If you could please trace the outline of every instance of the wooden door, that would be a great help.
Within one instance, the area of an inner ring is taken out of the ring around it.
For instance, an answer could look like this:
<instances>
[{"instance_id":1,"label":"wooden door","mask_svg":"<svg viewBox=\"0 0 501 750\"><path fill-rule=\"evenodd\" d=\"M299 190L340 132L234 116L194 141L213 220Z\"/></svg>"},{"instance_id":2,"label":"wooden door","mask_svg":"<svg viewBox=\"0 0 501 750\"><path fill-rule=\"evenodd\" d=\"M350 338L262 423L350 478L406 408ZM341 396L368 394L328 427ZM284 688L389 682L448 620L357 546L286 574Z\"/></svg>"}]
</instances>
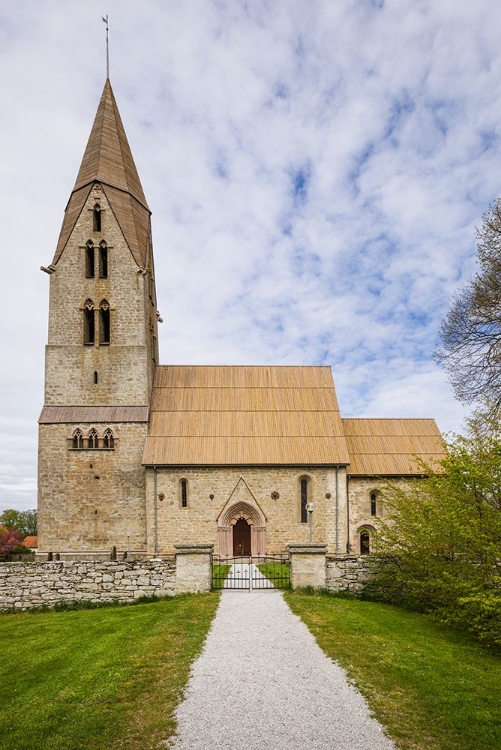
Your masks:
<instances>
[{"instance_id":1,"label":"wooden door","mask_svg":"<svg viewBox=\"0 0 501 750\"><path fill-rule=\"evenodd\" d=\"M239 518L235 525L233 527L233 556L251 556L251 527L248 523L245 518Z\"/></svg>"}]
</instances>

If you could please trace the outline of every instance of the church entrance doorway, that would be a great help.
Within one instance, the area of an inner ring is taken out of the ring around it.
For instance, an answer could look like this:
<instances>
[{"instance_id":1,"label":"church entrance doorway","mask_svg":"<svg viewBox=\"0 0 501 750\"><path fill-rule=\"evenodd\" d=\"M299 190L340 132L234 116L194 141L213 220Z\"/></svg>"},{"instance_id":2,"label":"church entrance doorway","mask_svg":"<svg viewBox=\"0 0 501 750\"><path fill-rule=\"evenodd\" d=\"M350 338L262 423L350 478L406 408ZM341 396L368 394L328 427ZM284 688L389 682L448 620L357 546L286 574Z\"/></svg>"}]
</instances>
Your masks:
<instances>
[{"instance_id":1,"label":"church entrance doorway","mask_svg":"<svg viewBox=\"0 0 501 750\"><path fill-rule=\"evenodd\" d=\"M233 556L251 556L251 526L244 517L240 517L234 525L233 528Z\"/></svg>"}]
</instances>

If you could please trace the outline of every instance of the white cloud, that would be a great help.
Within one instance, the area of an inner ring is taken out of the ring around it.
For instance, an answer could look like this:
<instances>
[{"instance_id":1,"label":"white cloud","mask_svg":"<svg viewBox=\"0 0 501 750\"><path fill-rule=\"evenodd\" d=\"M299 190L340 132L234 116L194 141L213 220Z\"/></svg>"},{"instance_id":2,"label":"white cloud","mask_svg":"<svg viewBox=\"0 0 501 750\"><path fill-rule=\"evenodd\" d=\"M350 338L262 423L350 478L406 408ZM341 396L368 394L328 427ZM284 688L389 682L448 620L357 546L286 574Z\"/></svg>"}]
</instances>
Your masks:
<instances>
[{"instance_id":1,"label":"white cloud","mask_svg":"<svg viewBox=\"0 0 501 750\"><path fill-rule=\"evenodd\" d=\"M368 2L319 0L272 2L149 1L145 9L131 0L109 0L112 82L152 214L159 304L164 320L160 341L162 362L332 364L343 415L435 416L442 430L460 430L463 415L432 355L441 318L457 285L474 270L475 228L488 204L498 196L501 11L487 1L441 0ZM34 507L36 463L36 420L43 401L43 364L48 298L48 279L36 269L52 259L66 201L73 185L104 82L104 29L101 4L94 0L66 7L57 0L26 0L0 9L0 71L5 115L0 122L3 180L1 329L4 348L0 413L3 436L0 507Z\"/></svg>"}]
</instances>

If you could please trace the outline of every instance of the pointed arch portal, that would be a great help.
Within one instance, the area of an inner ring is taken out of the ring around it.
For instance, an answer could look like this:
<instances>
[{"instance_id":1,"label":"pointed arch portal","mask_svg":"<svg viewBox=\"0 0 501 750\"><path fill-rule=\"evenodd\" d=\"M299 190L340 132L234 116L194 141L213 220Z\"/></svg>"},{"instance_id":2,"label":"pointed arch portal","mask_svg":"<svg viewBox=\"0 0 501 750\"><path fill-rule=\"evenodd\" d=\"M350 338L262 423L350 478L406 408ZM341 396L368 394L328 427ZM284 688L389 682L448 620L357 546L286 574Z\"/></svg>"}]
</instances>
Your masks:
<instances>
[{"instance_id":1,"label":"pointed arch portal","mask_svg":"<svg viewBox=\"0 0 501 750\"><path fill-rule=\"evenodd\" d=\"M266 530L266 520L258 508L248 503L242 501L238 501L223 510L218 520L219 542L219 555L223 557L240 556L258 556L266 554L265 534Z\"/></svg>"}]
</instances>

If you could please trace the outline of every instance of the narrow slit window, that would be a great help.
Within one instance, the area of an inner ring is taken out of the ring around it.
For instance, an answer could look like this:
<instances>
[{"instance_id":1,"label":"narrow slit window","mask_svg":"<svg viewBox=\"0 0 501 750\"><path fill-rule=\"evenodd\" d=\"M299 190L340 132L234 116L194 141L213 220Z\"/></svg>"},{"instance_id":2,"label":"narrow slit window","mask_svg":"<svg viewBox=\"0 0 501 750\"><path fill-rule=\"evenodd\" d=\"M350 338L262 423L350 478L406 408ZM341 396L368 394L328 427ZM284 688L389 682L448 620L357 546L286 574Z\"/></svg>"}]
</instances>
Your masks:
<instances>
[{"instance_id":1,"label":"narrow slit window","mask_svg":"<svg viewBox=\"0 0 501 750\"><path fill-rule=\"evenodd\" d=\"M98 383L98 372L96 371L94 371L93 381L96 386Z\"/></svg>"},{"instance_id":2,"label":"narrow slit window","mask_svg":"<svg viewBox=\"0 0 501 750\"><path fill-rule=\"evenodd\" d=\"M92 300L87 300L84 307L84 344L89 345L93 345L95 342L95 324L94 305Z\"/></svg>"},{"instance_id":3,"label":"narrow slit window","mask_svg":"<svg viewBox=\"0 0 501 750\"><path fill-rule=\"evenodd\" d=\"M360 554L370 554L370 533L366 530L360 531Z\"/></svg>"},{"instance_id":4,"label":"narrow slit window","mask_svg":"<svg viewBox=\"0 0 501 750\"><path fill-rule=\"evenodd\" d=\"M308 503L308 480L304 478L300 480L301 511L301 523L307 523L308 519L307 505Z\"/></svg>"},{"instance_id":5,"label":"narrow slit window","mask_svg":"<svg viewBox=\"0 0 501 750\"><path fill-rule=\"evenodd\" d=\"M100 345L110 345L110 308L109 304L106 300L102 300L100 304Z\"/></svg>"},{"instance_id":6,"label":"narrow slit window","mask_svg":"<svg viewBox=\"0 0 501 750\"><path fill-rule=\"evenodd\" d=\"M82 449L83 447L83 434L81 430L80 429L76 429L73 433L72 442L72 447L75 449Z\"/></svg>"},{"instance_id":7,"label":"narrow slit window","mask_svg":"<svg viewBox=\"0 0 501 750\"><path fill-rule=\"evenodd\" d=\"M114 449L114 436L112 430L109 428L107 428L104 433L104 448L107 449Z\"/></svg>"},{"instance_id":8,"label":"narrow slit window","mask_svg":"<svg viewBox=\"0 0 501 750\"><path fill-rule=\"evenodd\" d=\"M108 251L106 243L104 241L99 244L99 277L103 279L108 278Z\"/></svg>"},{"instance_id":9,"label":"narrow slit window","mask_svg":"<svg viewBox=\"0 0 501 750\"><path fill-rule=\"evenodd\" d=\"M182 479L181 482L181 507L183 508L187 508L188 504L188 500L187 481L186 479Z\"/></svg>"},{"instance_id":10,"label":"narrow slit window","mask_svg":"<svg viewBox=\"0 0 501 750\"><path fill-rule=\"evenodd\" d=\"M371 493L371 516L373 517L377 516L377 497L375 493Z\"/></svg>"},{"instance_id":11,"label":"narrow slit window","mask_svg":"<svg viewBox=\"0 0 501 750\"><path fill-rule=\"evenodd\" d=\"M88 444L89 448L93 449L97 449L98 447L98 435L97 430L94 428L89 431L88 436Z\"/></svg>"},{"instance_id":12,"label":"narrow slit window","mask_svg":"<svg viewBox=\"0 0 501 750\"><path fill-rule=\"evenodd\" d=\"M99 205L100 204L95 204L93 210L93 231L100 232L101 232L101 209Z\"/></svg>"},{"instance_id":13,"label":"narrow slit window","mask_svg":"<svg viewBox=\"0 0 501 750\"><path fill-rule=\"evenodd\" d=\"M86 278L94 278L95 273L94 269L95 257L95 253L94 246L91 240L86 243L85 252L85 274Z\"/></svg>"}]
</instances>

